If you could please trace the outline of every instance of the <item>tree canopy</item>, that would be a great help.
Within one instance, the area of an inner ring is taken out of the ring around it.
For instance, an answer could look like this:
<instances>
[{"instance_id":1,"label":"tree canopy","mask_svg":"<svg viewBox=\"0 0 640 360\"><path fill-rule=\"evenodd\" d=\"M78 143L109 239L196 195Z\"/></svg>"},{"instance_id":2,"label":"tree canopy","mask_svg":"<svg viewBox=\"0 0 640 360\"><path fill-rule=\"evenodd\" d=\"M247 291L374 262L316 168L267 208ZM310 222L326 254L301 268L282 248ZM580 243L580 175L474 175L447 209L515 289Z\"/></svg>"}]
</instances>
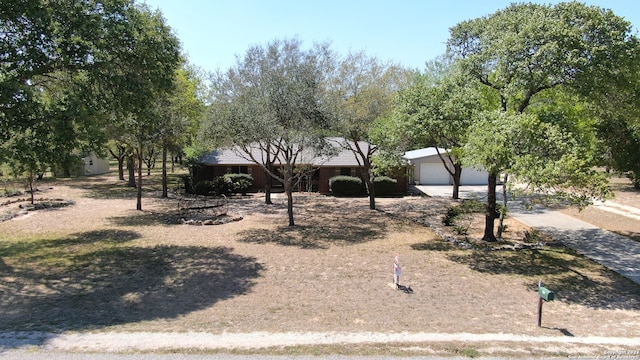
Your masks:
<instances>
[{"instance_id":1,"label":"tree canopy","mask_svg":"<svg viewBox=\"0 0 640 360\"><path fill-rule=\"evenodd\" d=\"M607 10L574 2L553 5L527 4L513 4L488 16L459 23L451 29L451 36L447 44L449 53L454 57L464 71L488 88L497 92L500 98L500 107L503 112L512 112L517 115L525 112L534 99L555 88L562 87L584 94L594 91L604 79L619 77L619 67L627 64L627 57L637 49L637 40L631 33L630 23ZM542 187L554 188L562 181L555 172L544 171L531 174L530 169L550 169L534 163L535 151L530 155L512 152L508 158L511 163L506 167L491 168L491 162L473 157L487 155L486 151L474 153L469 152L470 156L466 163L484 167L489 171L489 191L484 239L490 241L495 240L493 225L496 209L495 183L500 170L509 170L514 174ZM569 170L580 172L576 176L562 179L564 188L581 189L589 188L592 195L605 196L602 178L591 170L594 164L592 153L578 153L570 151L562 162ZM478 144L488 139L487 134L495 134L505 128L496 125L496 121L480 121L470 134L469 141ZM514 142L529 141L525 149L532 149L530 145L541 144L555 138L546 138L546 132L535 132L526 137L511 133L509 140ZM493 114L488 118L517 121L519 117ZM529 159L529 167L517 166L513 156L522 156L520 160ZM564 137L556 137L555 141L566 141ZM512 146L503 149L517 151ZM536 160L544 162L548 159L544 157ZM563 128L564 133L570 129Z\"/></svg>"},{"instance_id":2,"label":"tree canopy","mask_svg":"<svg viewBox=\"0 0 640 360\"><path fill-rule=\"evenodd\" d=\"M327 76L334 60L327 44L317 44L306 50L298 39L274 40L265 46L254 46L248 49L244 57L239 59L234 67L223 73L216 73L212 80L213 92L209 114L201 132L200 140L215 148L226 145L238 149L240 155L262 167L271 177L283 183L287 194L289 226L295 225L293 214L293 182L300 174L293 171L304 155L317 154L325 150L324 132L330 125L330 103L327 99ZM260 150L260 156L253 152L254 147Z\"/></svg>"},{"instance_id":3,"label":"tree canopy","mask_svg":"<svg viewBox=\"0 0 640 360\"><path fill-rule=\"evenodd\" d=\"M173 86L173 74L180 61L179 43L160 14L130 0L80 0L58 1L30 0L25 1L9 0L0 4L0 90L0 161L6 161L9 156L16 165L15 153L26 151L27 144L40 144L37 151L28 151L36 157L30 164L39 163L38 172L57 159L64 163L72 150L90 150L101 153L105 142L104 132L97 130L103 127L108 119L142 119L148 108L147 104ZM23 134L32 134L38 141L17 141ZM15 172L20 172L21 167L13 166Z\"/></svg>"},{"instance_id":4,"label":"tree canopy","mask_svg":"<svg viewBox=\"0 0 640 360\"><path fill-rule=\"evenodd\" d=\"M335 75L332 80L331 92L335 102L336 112L335 121L331 129L346 140L342 146L353 152L363 169L364 182L368 191L370 202L370 209L375 209L374 170L374 156L379 148L372 140L372 132L377 120L386 116L391 112L391 103L398 91L407 85L412 73L396 64L382 62L375 58L370 57L362 52L349 54L340 61Z\"/></svg>"},{"instance_id":5,"label":"tree canopy","mask_svg":"<svg viewBox=\"0 0 640 360\"><path fill-rule=\"evenodd\" d=\"M632 33L630 23L609 10L576 2L567 2L554 5L526 3L513 4L488 16L462 22L451 28L451 36L447 43L448 52L457 58L467 72L484 84L498 91L501 97L502 109L523 112L529 104L533 96L547 89L562 85L567 85L587 92L598 86L599 81L619 74L619 65L627 63L628 56L635 52L637 40Z\"/></svg>"},{"instance_id":6,"label":"tree canopy","mask_svg":"<svg viewBox=\"0 0 640 360\"><path fill-rule=\"evenodd\" d=\"M435 60L428 63L428 71L415 77L414 81L407 87L400 92L394 103L394 111L388 120L394 124L390 127L400 134L394 138L405 144L396 143L392 146L404 146L404 151L422 147L435 147L444 151L438 151L443 164L453 179L454 185L452 197L455 199L459 198L458 194L462 169L460 160L462 156L461 150L466 140L467 134L475 113L487 106L479 83L459 70L454 63L447 62L445 57L445 61Z\"/></svg>"}]
</instances>

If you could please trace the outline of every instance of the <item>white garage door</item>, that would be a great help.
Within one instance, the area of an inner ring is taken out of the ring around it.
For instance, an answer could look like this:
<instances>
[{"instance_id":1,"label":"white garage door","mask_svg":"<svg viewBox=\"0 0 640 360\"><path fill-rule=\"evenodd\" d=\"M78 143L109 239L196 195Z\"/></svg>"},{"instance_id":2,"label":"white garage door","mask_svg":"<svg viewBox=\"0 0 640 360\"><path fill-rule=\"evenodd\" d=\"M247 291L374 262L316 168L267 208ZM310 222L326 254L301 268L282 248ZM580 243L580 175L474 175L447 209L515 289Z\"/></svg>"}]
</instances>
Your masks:
<instances>
[{"instance_id":1,"label":"white garage door","mask_svg":"<svg viewBox=\"0 0 640 360\"><path fill-rule=\"evenodd\" d=\"M450 185L450 176L442 163L420 163L420 184L425 185Z\"/></svg>"},{"instance_id":2,"label":"white garage door","mask_svg":"<svg viewBox=\"0 0 640 360\"><path fill-rule=\"evenodd\" d=\"M460 180L461 185L486 185L488 182L488 175L486 171L479 171L475 169L471 168L463 168L461 176L461 182Z\"/></svg>"}]
</instances>

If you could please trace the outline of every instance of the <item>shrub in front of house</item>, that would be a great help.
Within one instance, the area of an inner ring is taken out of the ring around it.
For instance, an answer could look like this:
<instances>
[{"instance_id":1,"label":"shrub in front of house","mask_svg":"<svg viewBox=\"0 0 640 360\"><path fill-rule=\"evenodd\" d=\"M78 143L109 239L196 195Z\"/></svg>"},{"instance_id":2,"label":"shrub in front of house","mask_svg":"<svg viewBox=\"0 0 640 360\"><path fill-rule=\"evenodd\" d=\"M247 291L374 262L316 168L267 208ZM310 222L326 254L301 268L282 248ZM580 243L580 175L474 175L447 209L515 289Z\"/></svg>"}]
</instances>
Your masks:
<instances>
[{"instance_id":1,"label":"shrub in front of house","mask_svg":"<svg viewBox=\"0 0 640 360\"><path fill-rule=\"evenodd\" d=\"M204 180L195 184L192 188L192 192L197 195L201 195L206 196L211 195L213 194L214 184L213 186L213 181L208 180Z\"/></svg>"},{"instance_id":2,"label":"shrub in front of house","mask_svg":"<svg viewBox=\"0 0 640 360\"><path fill-rule=\"evenodd\" d=\"M397 180L386 176L379 176L374 178L374 187L376 196L388 196L394 194L396 191L397 184Z\"/></svg>"},{"instance_id":3,"label":"shrub in front of house","mask_svg":"<svg viewBox=\"0 0 640 360\"><path fill-rule=\"evenodd\" d=\"M252 186L253 178L247 174L224 174L226 175L218 176L211 180L204 180L199 182L192 187L192 193L205 196L216 196L229 195L233 193L245 193Z\"/></svg>"},{"instance_id":4,"label":"shrub in front of house","mask_svg":"<svg viewBox=\"0 0 640 360\"><path fill-rule=\"evenodd\" d=\"M236 193L246 194L247 190L251 188L253 184L253 177L248 174L227 174L223 176L230 180L232 185L231 192Z\"/></svg>"},{"instance_id":5,"label":"shrub in front of house","mask_svg":"<svg viewBox=\"0 0 640 360\"><path fill-rule=\"evenodd\" d=\"M332 194L336 196L359 196L364 193L363 189L364 189L362 180L358 177L339 175L340 176L335 176L329 179L329 186Z\"/></svg>"},{"instance_id":6,"label":"shrub in front of house","mask_svg":"<svg viewBox=\"0 0 640 360\"><path fill-rule=\"evenodd\" d=\"M195 193L193 189L194 187L193 180L193 176L189 174L182 176L183 183L185 191L185 192L190 194Z\"/></svg>"},{"instance_id":7,"label":"shrub in front of house","mask_svg":"<svg viewBox=\"0 0 640 360\"><path fill-rule=\"evenodd\" d=\"M214 178L212 181L212 195L219 196L225 195L229 195L233 192L234 184L230 178L225 175Z\"/></svg>"}]
</instances>

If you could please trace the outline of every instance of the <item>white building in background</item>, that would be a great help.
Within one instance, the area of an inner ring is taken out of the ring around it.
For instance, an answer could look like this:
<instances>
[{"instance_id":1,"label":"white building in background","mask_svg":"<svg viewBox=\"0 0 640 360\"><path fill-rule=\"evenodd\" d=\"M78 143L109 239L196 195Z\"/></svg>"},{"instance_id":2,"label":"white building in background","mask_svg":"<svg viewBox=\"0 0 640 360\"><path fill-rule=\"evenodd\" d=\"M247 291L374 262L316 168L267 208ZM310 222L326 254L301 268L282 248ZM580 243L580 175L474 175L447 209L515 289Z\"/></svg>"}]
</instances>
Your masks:
<instances>
[{"instance_id":1,"label":"white building in background","mask_svg":"<svg viewBox=\"0 0 640 360\"><path fill-rule=\"evenodd\" d=\"M443 155L448 163L451 163L446 156L446 150L441 148L430 147L406 152L403 157L409 161L413 167L413 183L420 185L453 185L453 178L446 169L441 159L438 154L438 152ZM462 169L460 185L486 185L488 182L488 173L485 171L480 171L470 167L465 167Z\"/></svg>"},{"instance_id":2,"label":"white building in background","mask_svg":"<svg viewBox=\"0 0 640 360\"><path fill-rule=\"evenodd\" d=\"M99 158L96 154L92 153L92 154L86 156L82 158L83 166L81 175L89 176L103 174L109 172L109 162L108 158Z\"/></svg>"}]
</instances>

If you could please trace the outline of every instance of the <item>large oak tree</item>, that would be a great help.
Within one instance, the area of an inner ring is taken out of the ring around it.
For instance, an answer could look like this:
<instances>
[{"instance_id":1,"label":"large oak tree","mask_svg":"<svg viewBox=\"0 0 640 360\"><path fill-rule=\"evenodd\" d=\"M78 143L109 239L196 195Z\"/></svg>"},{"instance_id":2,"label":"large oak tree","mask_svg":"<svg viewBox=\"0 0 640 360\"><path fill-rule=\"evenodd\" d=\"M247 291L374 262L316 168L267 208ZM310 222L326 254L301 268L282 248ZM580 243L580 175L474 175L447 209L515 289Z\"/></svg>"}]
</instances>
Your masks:
<instances>
[{"instance_id":1,"label":"large oak tree","mask_svg":"<svg viewBox=\"0 0 640 360\"><path fill-rule=\"evenodd\" d=\"M459 23L450 30L451 36L447 43L449 52L456 57L464 70L478 81L499 94L501 111L522 114L538 94L557 87L569 87L586 92L596 87L600 79L617 75L619 66L625 63L625 59L635 48L636 39L631 33L631 26L627 21L608 10L575 2L567 2L554 5L526 4L513 4L488 16ZM496 179L500 175L496 168L489 176L489 189L484 240L495 241L494 220L496 209ZM589 163L574 169L589 172ZM484 134L500 129L489 128L475 133ZM469 162L488 169L490 164ZM565 189L580 184L565 183ZM493 126L494 121L482 121L489 126ZM546 134L534 134L542 138ZM575 162L585 162L579 158Z\"/></svg>"},{"instance_id":2,"label":"large oak tree","mask_svg":"<svg viewBox=\"0 0 640 360\"><path fill-rule=\"evenodd\" d=\"M376 121L388 115L391 109L392 100L399 90L408 84L412 73L396 64L382 62L375 58L367 56L364 52L349 53L339 64L332 82L332 94L334 98L336 110L335 122L333 126L334 131L342 136L345 140L342 145L346 149L351 150L362 168L364 182L369 195L370 203L370 209L375 209L374 166L374 157L379 149L372 139L372 131L375 127Z\"/></svg>"},{"instance_id":3,"label":"large oak tree","mask_svg":"<svg viewBox=\"0 0 640 360\"><path fill-rule=\"evenodd\" d=\"M295 226L293 212L293 186L296 179L304 173L296 171L298 166L308 164L311 159L327 148L323 135L330 123L327 96L327 76L332 65L333 57L327 44L317 44L305 50L301 41L294 39L274 40L265 46L254 46L248 49L244 57L238 58L235 66L212 77L213 97L209 115L202 129L200 139L214 148L228 146L238 150L239 155L261 166L270 176L283 184L287 198L289 226Z\"/></svg>"},{"instance_id":4,"label":"large oak tree","mask_svg":"<svg viewBox=\"0 0 640 360\"><path fill-rule=\"evenodd\" d=\"M459 199L459 189L462 172L461 151L466 141L467 135L475 113L488 107L487 99L483 99L483 93L479 87L479 83L462 72L444 58L427 63L428 67L426 72L415 77L414 81L406 88L399 92L399 96L395 99L392 116L387 120L393 123L387 126L391 131L396 133L394 147L402 146L404 151L425 147L435 147L444 167L453 179L452 199ZM387 141L387 146L392 145Z\"/></svg>"}]
</instances>

